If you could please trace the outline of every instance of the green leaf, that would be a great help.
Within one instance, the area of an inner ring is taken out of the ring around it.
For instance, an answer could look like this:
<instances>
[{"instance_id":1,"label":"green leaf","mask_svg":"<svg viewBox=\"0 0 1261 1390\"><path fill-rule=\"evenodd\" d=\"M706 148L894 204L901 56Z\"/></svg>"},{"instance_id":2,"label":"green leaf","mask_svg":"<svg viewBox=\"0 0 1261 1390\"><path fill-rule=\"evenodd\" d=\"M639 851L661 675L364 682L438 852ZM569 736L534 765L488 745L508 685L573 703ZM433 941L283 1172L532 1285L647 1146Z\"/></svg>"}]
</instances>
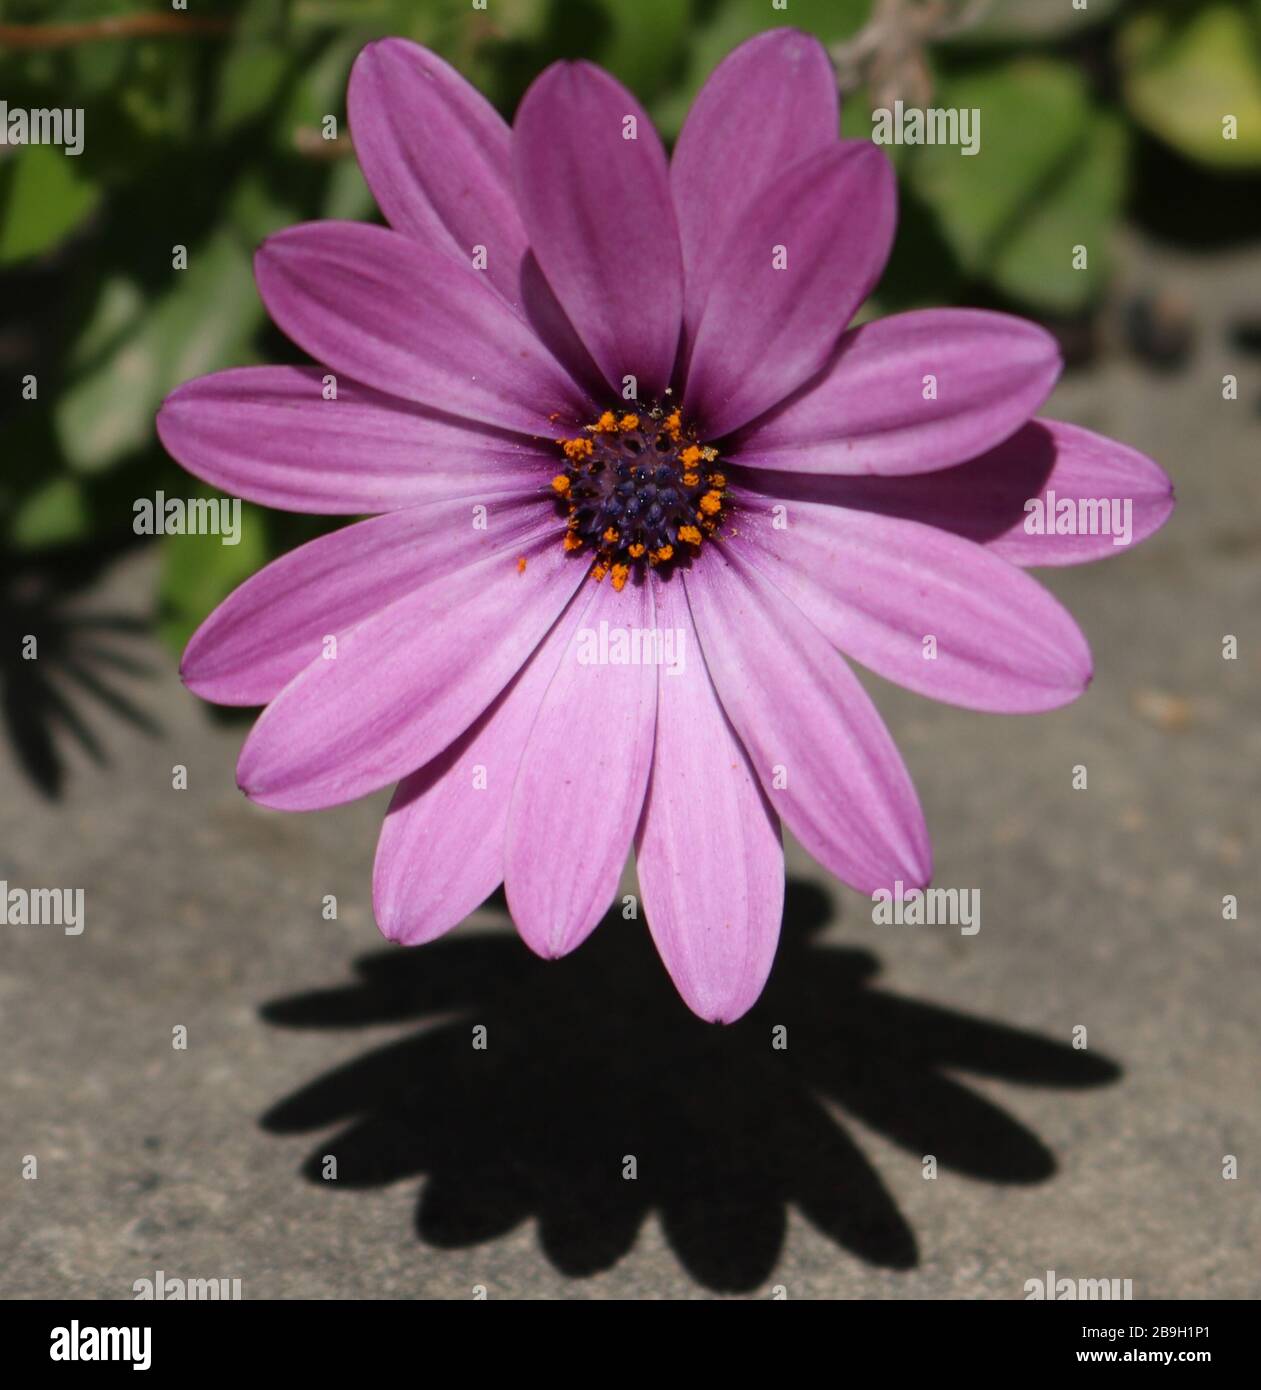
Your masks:
<instances>
[{"instance_id":1,"label":"green leaf","mask_svg":"<svg viewBox=\"0 0 1261 1390\"><path fill-rule=\"evenodd\" d=\"M70 358L70 382L54 408L54 425L65 456L75 470L95 473L153 439L153 416L163 397L182 381L243 360L262 313L254 286L249 255L231 234L220 231L205 245L190 248L187 271L171 270L171 287L153 303L145 303L137 285L121 277L106 281L85 331Z\"/></svg>"},{"instance_id":2,"label":"green leaf","mask_svg":"<svg viewBox=\"0 0 1261 1390\"><path fill-rule=\"evenodd\" d=\"M913 186L937 213L948 238L968 270L979 274L1036 200L1043 198L1084 138L1090 113L1083 81L1072 68L1051 62L1032 61L984 69L944 83L934 97L936 107L976 109L980 112L980 151L967 157L956 144L918 147L910 167Z\"/></svg>"},{"instance_id":3,"label":"green leaf","mask_svg":"<svg viewBox=\"0 0 1261 1390\"><path fill-rule=\"evenodd\" d=\"M78 156L69 155L58 145L28 145L16 150L6 149L0 167L0 264L22 260L52 248L86 219L97 205L101 190L82 176L77 166Z\"/></svg>"},{"instance_id":4,"label":"green leaf","mask_svg":"<svg viewBox=\"0 0 1261 1390\"><path fill-rule=\"evenodd\" d=\"M80 480L70 477L57 477L40 486L21 500L9 523L7 537L9 544L16 550L31 550L81 539L89 533L94 518Z\"/></svg>"},{"instance_id":5,"label":"green leaf","mask_svg":"<svg viewBox=\"0 0 1261 1390\"><path fill-rule=\"evenodd\" d=\"M1261 163L1261 6L1247 12L1236 3L1215 3L1181 15L1157 12L1136 15L1121 31L1118 48L1126 103L1137 120L1183 155L1219 167L1251 167ZM1237 138L1225 138L1223 120L1230 115L1237 121Z\"/></svg>"},{"instance_id":6,"label":"green leaf","mask_svg":"<svg viewBox=\"0 0 1261 1390\"><path fill-rule=\"evenodd\" d=\"M1123 131L1091 105L1083 77L1069 65L1047 60L1028 60L971 71L941 84L933 106L980 111L979 151L967 157L956 144L917 147L909 164L910 185L936 215L945 238L968 275L990 281L1010 295L1047 310L1070 313L1088 303L1101 284L1123 184L1125 147ZM1073 269L1073 247L1085 245L1089 270Z\"/></svg>"},{"instance_id":7,"label":"green leaf","mask_svg":"<svg viewBox=\"0 0 1261 1390\"><path fill-rule=\"evenodd\" d=\"M993 282L1008 295L1052 312L1068 314L1081 310L1100 295L1111 270L1112 235L1124 197L1128 139L1123 122L1112 113L1102 113L1094 119L1086 139L1053 192L1035 205L1000 249L992 271ZM1085 250L1086 265L1075 265L1075 247Z\"/></svg>"}]
</instances>

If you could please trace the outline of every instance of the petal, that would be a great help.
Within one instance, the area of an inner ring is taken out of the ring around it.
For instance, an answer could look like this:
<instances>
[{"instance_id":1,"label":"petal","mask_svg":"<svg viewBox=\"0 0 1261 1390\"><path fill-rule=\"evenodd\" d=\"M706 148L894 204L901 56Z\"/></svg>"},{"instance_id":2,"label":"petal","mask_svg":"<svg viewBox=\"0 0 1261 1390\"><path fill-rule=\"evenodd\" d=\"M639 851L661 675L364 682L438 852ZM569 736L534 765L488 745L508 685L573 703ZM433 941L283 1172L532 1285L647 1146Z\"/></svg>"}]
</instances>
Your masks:
<instances>
[{"instance_id":1,"label":"petal","mask_svg":"<svg viewBox=\"0 0 1261 1390\"><path fill-rule=\"evenodd\" d=\"M685 295L684 314L689 336L695 332L723 244L751 202L762 198L787 166L838 142L839 106L835 73L821 42L792 28L762 33L740 45L717 66L697 95L677 140L670 167L670 180L683 255Z\"/></svg>"},{"instance_id":2,"label":"petal","mask_svg":"<svg viewBox=\"0 0 1261 1390\"><path fill-rule=\"evenodd\" d=\"M168 396L157 417L157 429L167 451L188 471L224 491L270 507L315 514L356 514L387 511L451 497L518 492L547 475L550 456L519 434L498 431L447 416L347 380L338 381L336 399L324 399L324 375L319 369L281 366L232 369L190 381Z\"/></svg>"},{"instance_id":3,"label":"petal","mask_svg":"<svg viewBox=\"0 0 1261 1390\"><path fill-rule=\"evenodd\" d=\"M521 102L514 126L513 154L518 202L534 253L550 285L609 385L620 393L625 375L635 375L640 395L659 395L668 384L678 344L682 307L682 264L664 151L649 118L631 94L600 68L584 62L553 64L534 82Z\"/></svg>"},{"instance_id":4,"label":"petal","mask_svg":"<svg viewBox=\"0 0 1261 1390\"><path fill-rule=\"evenodd\" d=\"M904 763L870 700L842 658L810 622L760 574L714 546L684 581L707 665L718 695L775 810L806 848L822 864L861 893L892 887L896 880L921 887L931 877L931 849L920 806Z\"/></svg>"},{"instance_id":5,"label":"petal","mask_svg":"<svg viewBox=\"0 0 1261 1390\"><path fill-rule=\"evenodd\" d=\"M488 556L512 552L536 537L542 510L534 499L502 498L492 503L479 496L402 510L348 526L316 539L278 558L238 587L207 618L189 640L181 664L181 676L191 690L204 699L227 705L257 705L269 702L308 665L322 658L329 636L341 643L353 628L392 603L428 583L436 583ZM486 507L486 529L475 529L482 507Z\"/></svg>"},{"instance_id":6,"label":"petal","mask_svg":"<svg viewBox=\"0 0 1261 1390\"><path fill-rule=\"evenodd\" d=\"M619 594L607 583L593 584L581 621L545 694L520 765L510 808L505 857L505 886L510 912L525 942L539 955L556 958L576 948L599 922L613 900L642 808L652 754L657 685L655 666L604 661L597 637L605 624L611 645L619 640L617 634L653 628L652 585L632 584Z\"/></svg>"},{"instance_id":7,"label":"petal","mask_svg":"<svg viewBox=\"0 0 1261 1390\"><path fill-rule=\"evenodd\" d=\"M1005 314L964 309L915 311L864 324L846 334L826 372L747 429L730 447L731 456L745 465L810 473L865 474L921 473L966 461L1010 436L1033 415L1052 390L1062 364L1055 337L1034 323Z\"/></svg>"},{"instance_id":8,"label":"petal","mask_svg":"<svg viewBox=\"0 0 1261 1390\"><path fill-rule=\"evenodd\" d=\"M452 67L425 47L392 37L367 45L357 57L349 79L348 116L356 154L365 178L384 215L395 230L442 247L469 266L479 245L486 250L486 276L510 301L518 301L518 270L528 244L512 191L510 129L486 99Z\"/></svg>"},{"instance_id":9,"label":"petal","mask_svg":"<svg viewBox=\"0 0 1261 1390\"><path fill-rule=\"evenodd\" d=\"M682 585L674 580L656 585L657 623L671 659L658 667L657 725L649 790L636 840L637 871L649 928L663 961L683 999L696 1014L711 1021L732 1022L746 1012L761 994L773 961L781 924L784 890L783 853L779 823L720 704L707 671Z\"/></svg>"},{"instance_id":10,"label":"petal","mask_svg":"<svg viewBox=\"0 0 1261 1390\"><path fill-rule=\"evenodd\" d=\"M254 726L239 758L237 780L250 799L278 809L311 810L347 802L396 780L429 762L467 729L522 666L566 604L585 572L558 546L552 519L516 551L500 551L407 595L362 622L338 641L336 659L314 661L283 689ZM528 563L521 570L514 552Z\"/></svg>"},{"instance_id":11,"label":"petal","mask_svg":"<svg viewBox=\"0 0 1261 1390\"><path fill-rule=\"evenodd\" d=\"M828 488L828 497L847 506L917 520L962 535L1018 566L1067 566L1116 556L1147 538L1166 524L1175 503L1172 482L1155 462L1132 448L1078 426L1050 420L1035 420L982 457L930 475L899 478L838 480ZM1047 517L1056 520L1063 530L1047 532Z\"/></svg>"},{"instance_id":12,"label":"petal","mask_svg":"<svg viewBox=\"0 0 1261 1390\"><path fill-rule=\"evenodd\" d=\"M844 141L792 166L743 213L717 253L713 280L696 333L684 396L707 439L724 436L784 399L823 367L852 316L877 280L891 248L896 214L896 189L891 166L881 150L865 140Z\"/></svg>"},{"instance_id":13,"label":"petal","mask_svg":"<svg viewBox=\"0 0 1261 1390\"><path fill-rule=\"evenodd\" d=\"M808 618L832 644L889 680L934 698L973 709L1022 714L1055 708L1079 697L1092 672L1089 647L1071 616L1053 596L1020 569L971 542L917 522L865 513L799 497L789 502L742 492L738 499L740 532L749 558ZM776 530L771 509L778 504L787 526Z\"/></svg>"},{"instance_id":14,"label":"petal","mask_svg":"<svg viewBox=\"0 0 1261 1390\"><path fill-rule=\"evenodd\" d=\"M544 693L564 653L585 605L581 594L573 600L512 683L470 729L426 767L404 779L396 790L381 830L374 869L373 896L376 919L385 937L410 946L430 941L456 925L480 905L503 880L505 839L511 795L521 757Z\"/></svg>"},{"instance_id":15,"label":"petal","mask_svg":"<svg viewBox=\"0 0 1261 1390\"><path fill-rule=\"evenodd\" d=\"M546 421L549 413L566 409L582 419L586 409L583 395L514 310L469 266L462 266L446 253L385 228L355 223L328 221L294 226L268 239L257 254L255 268L259 291L275 323L299 346L333 370L382 390L448 413L549 438L556 430Z\"/></svg>"}]
</instances>

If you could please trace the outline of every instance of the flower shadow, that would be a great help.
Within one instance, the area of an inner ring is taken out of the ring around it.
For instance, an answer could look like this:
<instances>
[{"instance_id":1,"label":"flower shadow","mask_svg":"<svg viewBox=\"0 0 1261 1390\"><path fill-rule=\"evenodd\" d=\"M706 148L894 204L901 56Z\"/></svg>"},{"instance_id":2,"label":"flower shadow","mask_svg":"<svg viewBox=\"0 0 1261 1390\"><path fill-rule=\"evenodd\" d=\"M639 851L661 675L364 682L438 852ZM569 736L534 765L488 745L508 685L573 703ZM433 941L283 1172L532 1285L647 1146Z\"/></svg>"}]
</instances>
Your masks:
<instances>
[{"instance_id":1,"label":"flower shadow","mask_svg":"<svg viewBox=\"0 0 1261 1390\"><path fill-rule=\"evenodd\" d=\"M509 934L458 934L418 951L380 951L357 961L358 981L343 987L271 1001L262 1017L279 1026L330 1029L422 1021L421 1031L373 1050L318 1078L274 1106L260 1122L277 1135L342 1127L311 1154L302 1171L310 1181L322 1182L328 1155L337 1158L335 1188L369 1188L424 1174L416 1218L417 1235L432 1246L459 1249L498 1238L533 1216L547 1257L564 1274L581 1277L611 1267L631 1248L646 1217L655 1210L673 1250L693 1277L714 1290L745 1291L763 1284L779 1261L790 1204L840 1246L876 1266L905 1270L918 1262L915 1236L875 1170L829 1108L839 1105L919 1158L933 1153L941 1166L990 1183L1036 1183L1056 1172L1055 1158L1034 1132L952 1076L955 1070L1029 1085L1077 1088L1112 1082L1122 1073L1111 1061L1027 1032L889 994L871 986L879 962L865 950L821 944L815 934L833 913L829 898L813 884L790 880L780 952L766 994L750 1014L727 1029L700 1022L677 999L641 923L611 915L582 949L559 963L541 963ZM786 1028L787 1049L774 1048L774 1029ZM486 1028L486 1049L473 1047L478 1026ZM624 1177L627 1156L635 1157L636 1177Z\"/></svg>"},{"instance_id":2,"label":"flower shadow","mask_svg":"<svg viewBox=\"0 0 1261 1390\"><path fill-rule=\"evenodd\" d=\"M134 644L150 632L151 624L144 616L114 611L88 611L79 607L79 598L92 589L113 553L107 546L56 553L50 558L19 558L0 561L0 712L19 767L39 792L53 800L61 795L65 773L65 746L75 743L96 765L108 765L107 752L87 713L93 707L154 737L161 728L135 701L125 687L153 674L153 667L134 653Z\"/></svg>"}]
</instances>

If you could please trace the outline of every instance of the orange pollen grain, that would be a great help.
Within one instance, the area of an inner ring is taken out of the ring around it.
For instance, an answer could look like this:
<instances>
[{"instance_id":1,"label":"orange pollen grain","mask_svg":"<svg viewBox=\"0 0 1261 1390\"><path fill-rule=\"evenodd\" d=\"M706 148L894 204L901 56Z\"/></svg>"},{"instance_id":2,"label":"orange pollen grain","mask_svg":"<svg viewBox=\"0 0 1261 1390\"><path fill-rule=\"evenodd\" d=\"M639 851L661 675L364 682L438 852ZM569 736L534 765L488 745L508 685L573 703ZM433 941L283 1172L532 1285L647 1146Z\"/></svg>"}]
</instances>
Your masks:
<instances>
[{"instance_id":1,"label":"orange pollen grain","mask_svg":"<svg viewBox=\"0 0 1261 1390\"><path fill-rule=\"evenodd\" d=\"M702 451L698 446L693 444L683 449L679 455L680 462L688 469L694 468L702 459Z\"/></svg>"},{"instance_id":2,"label":"orange pollen grain","mask_svg":"<svg viewBox=\"0 0 1261 1390\"><path fill-rule=\"evenodd\" d=\"M656 562L664 562L670 560L673 555L673 547L668 544L664 544L654 553L652 557Z\"/></svg>"},{"instance_id":3,"label":"orange pollen grain","mask_svg":"<svg viewBox=\"0 0 1261 1390\"><path fill-rule=\"evenodd\" d=\"M619 533L615 527L610 526L602 535L602 539L606 542L612 544L616 544L620 538Z\"/></svg>"},{"instance_id":4,"label":"orange pollen grain","mask_svg":"<svg viewBox=\"0 0 1261 1390\"><path fill-rule=\"evenodd\" d=\"M581 549L583 544L582 540L571 532L569 532L564 536L563 543L564 550L572 552Z\"/></svg>"},{"instance_id":5,"label":"orange pollen grain","mask_svg":"<svg viewBox=\"0 0 1261 1390\"><path fill-rule=\"evenodd\" d=\"M571 484L570 480L564 473L556 476L551 480L551 486L558 495L563 495L569 492Z\"/></svg>"},{"instance_id":6,"label":"orange pollen grain","mask_svg":"<svg viewBox=\"0 0 1261 1390\"><path fill-rule=\"evenodd\" d=\"M563 450L567 458L574 462L578 462L590 458L593 452L593 445L589 439L580 438L562 441Z\"/></svg>"},{"instance_id":7,"label":"orange pollen grain","mask_svg":"<svg viewBox=\"0 0 1261 1390\"><path fill-rule=\"evenodd\" d=\"M612 567L611 574L611 581L613 589L619 592L624 588L629 576L630 571L629 566L622 564L617 564Z\"/></svg>"},{"instance_id":8,"label":"orange pollen grain","mask_svg":"<svg viewBox=\"0 0 1261 1390\"><path fill-rule=\"evenodd\" d=\"M722 502L721 495L715 491L710 491L701 497L699 505L702 511L711 516L721 510Z\"/></svg>"},{"instance_id":9,"label":"orange pollen grain","mask_svg":"<svg viewBox=\"0 0 1261 1390\"><path fill-rule=\"evenodd\" d=\"M702 542L702 535L698 528L691 526L681 526L678 531L678 536L680 540L686 543L699 546Z\"/></svg>"},{"instance_id":10,"label":"orange pollen grain","mask_svg":"<svg viewBox=\"0 0 1261 1390\"><path fill-rule=\"evenodd\" d=\"M628 431L637 429L639 424L639 416L632 413L627 413L622 416L619 422L620 429L624 431Z\"/></svg>"},{"instance_id":11,"label":"orange pollen grain","mask_svg":"<svg viewBox=\"0 0 1261 1390\"><path fill-rule=\"evenodd\" d=\"M642 557L645 552L645 546L641 543L634 543L628 547L628 554L634 559L638 559Z\"/></svg>"}]
</instances>

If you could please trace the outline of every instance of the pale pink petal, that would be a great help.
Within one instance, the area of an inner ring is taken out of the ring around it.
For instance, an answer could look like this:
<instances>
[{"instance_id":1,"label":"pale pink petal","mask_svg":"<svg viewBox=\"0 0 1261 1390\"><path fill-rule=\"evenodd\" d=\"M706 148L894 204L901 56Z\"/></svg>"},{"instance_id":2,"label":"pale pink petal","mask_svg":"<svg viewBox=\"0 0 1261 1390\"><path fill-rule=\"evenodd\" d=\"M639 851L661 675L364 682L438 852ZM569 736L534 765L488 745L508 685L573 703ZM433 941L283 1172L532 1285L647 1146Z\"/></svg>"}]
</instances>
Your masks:
<instances>
[{"instance_id":1,"label":"pale pink petal","mask_svg":"<svg viewBox=\"0 0 1261 1390\"><path fill-rule=\"evenodd\" d=\"M664 150L648 116L630 93L600 68L583 62L553 64L532 84L522 101L515 120L513 153L518 201L533 251L550 286L619 401L625 376L634 376L641 396L658 396L668 384L678 344L682 311L682 263Z\"/></svg>"},{"instance_id":2,"label":"pale pink petal","mask_svg":"<svg viewBox=\"0 0 1261 1390\"><path fill-rule=\"evenodd\" d=\"M533 542L552 508L527 494L513 497L455 499L391 513L342 528L288 552L246 580L206 618L189 641L180 666L185 685L204 699L227 705L255 705L268 703L305 667L323 658L331 638L339 646L354 626L425 584L440 583L489 555L515 555L520 547Z\"/></svg>"},{"instance_id":3,"label":"pale pink petal","mask_svg":"<svg viewBox=\"0 0 1261 1390\"><path fill-rule=\"evenodd\" d=\"M760 995L773 961L781 923L784 889L783 855L779 823L718 700L707 671L683 587L677 578L656 586L656 623L668 660L659 665L656 737L648 793L636 841L637 872L649 928L663 961L683 999L696 1014L711 1021L732 1022L748 1010Z\"/></svg>"},{"instance_id":4,"label":"pale pink petal","mask_svg":"<svg viewBox=\"0 0 1261 1390\"><path fill-rule=\"evenodd\" d=\"M1034 323L1005 314L965 309L915 311L870 322L848 332L823 374L753 424L728 445L727 453L746 466L825 474L885 474L922 473L962 462L1007 439L1036 412L1053 387L1062 363L1055 337Z\"/></svg>"},{"instance_id":5,"label":"pale pink petal","mask_svg":"<svg viewBox=\"0 0 1261 1390\"><path fill-rule=\"evenodd\" d=\"M707 665L720 699L776 812L811 854L846 883L866 894L902 881L909 886L923 885L931 875L931 848L922 812L907 770L878 713L841 656L790 601L754 569L714 545L684 579Z\"/></svg>"},{"instance_id":6,"label":"pale pink petal","mask_svg":"<svg viewBox=\"0 0 1261 1390\"><path fill-rule=\"evenodd\" d=\"M602 622L613 634L653 628L652 584L631 584L618 594L607 580L600 584L588 581L591 592L580 623L546 692L520 765L510 809L505 858L505 885L510 912L525 942L540 956L559 957L579 946L612 903L641 812L652 755L657 682L654 665L601 662L598 644Z\"/></svg>"},{"instance_id":7,"label":"pale pink petal","mask_svg":"<svg viewBox=\"0 0 1261 1390\"><path fill-rule=\"evenodd\" d=\"M238 762L238 782L248 796L264 805L287 810L315 809L352 800L422 767L456 739L481 714L527 660L582 580L584 566L573 562L558 543L554 518L518 547L491 555L402 597L353 628L338 642L336 659L314 661L281 691L255 724Z\"/></svg>"},{"instance_id":8,"label":"pale pink petal","mask_svg":"<svg viewBox=\"0 0 1261 1390\"><path fill-rule=\"evenodd\" d=\"M349 222L326 221L298 225L270 237L256 255L255 270L259 291L274 321L293 341L334 372L441 411L487 424L551 438L556 432L548 416L562 410L581 421L590 411L585 396L515 310L470 266L462 266L449 254L385 228Z\"/></svg>"},{"instance_id":9,"label":"pale pink petal","mask_svg":"<svg viewBox=\"0 0 1261 1390\"><path fill-rule=\"evenodd\" d=\"M520 435L450 417L344 379L337 382L335 399L326 397L325 374L318 368L264 366L232 369L187 382L168 396L157 417L157 428L165 448L186 470L228 493L274 508L318 514L356 514L387 511L446 498L522 491L533 480L546 480L555 451Z\"/></svg>"},{"instance_id":10,"label":"pale pink petal","mask_svg":"<svg viewBox=\"0 0 1261 1390\"><path fill-rule=\"evenodd\" d=\"M379 927L388 938L410 946L430 941L460 922L502 882L504 875L504 850L510 800L521 757L545 691L565 651L584 608L584 595L579 592L508 688L465 734L434 760L399 784L386 816L378 844L373 881L374 910Z\"/></svg>"},{"instance_id":11,"label":"pale pink petal","mask_svg":"<svg viewBox=\"0 0 1261 1390\"><path fill-rule=\"evenodd\" d=\"M761 496L741 490L737 502L742 553L797 605L832 644L886 678L931 697L969 708L1011 713L1031 713L1055 708L1079 697L1091 678L1090 649L1072 617L1046 589L1019 569L980 546L933 527L805 499Z\"/></svg>"}]
</instances>

